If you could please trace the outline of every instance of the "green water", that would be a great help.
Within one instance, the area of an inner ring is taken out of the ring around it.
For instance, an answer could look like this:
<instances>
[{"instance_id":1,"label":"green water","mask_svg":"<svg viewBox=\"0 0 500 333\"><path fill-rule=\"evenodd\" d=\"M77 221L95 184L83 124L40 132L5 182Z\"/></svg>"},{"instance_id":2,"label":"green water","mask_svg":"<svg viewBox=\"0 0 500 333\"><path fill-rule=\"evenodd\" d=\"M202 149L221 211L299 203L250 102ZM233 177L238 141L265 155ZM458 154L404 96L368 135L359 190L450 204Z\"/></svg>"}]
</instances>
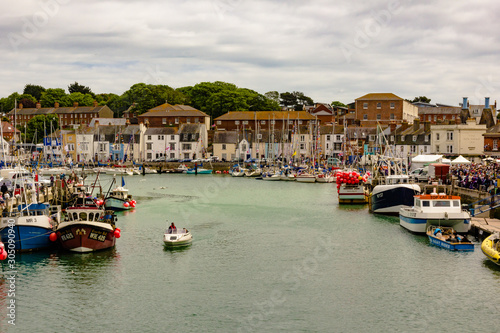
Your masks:
<instances>
[{"instance_id":1,"label":"green water","mask_svg":"<svg viewBox=\"0 0 500 333\"><path fill-rule=\"evenodd\" d=\"M9 284L5 275L0 286L0 331L19 332L403 332L433 332L498 331L494 319L499 312L500 269L485 259L478 245L473 253L454 253L430 246L426 237L412 235L399 226L397 218L370 215L366 206L339 207L335 184L307 184L291 182L270 182L216 175L164 175L128 176L126 185L138 202L135 212L119 213L118 225L122 231L115 249L91 254L47 252L18 255L16 259L17 276L15 285L16 327L8 325ZM190 230L194 237L192 246L179 250L164 250L162 236L168 221ZM9 270L3 262L4 273Z\"/></svg>"}]
</instances>

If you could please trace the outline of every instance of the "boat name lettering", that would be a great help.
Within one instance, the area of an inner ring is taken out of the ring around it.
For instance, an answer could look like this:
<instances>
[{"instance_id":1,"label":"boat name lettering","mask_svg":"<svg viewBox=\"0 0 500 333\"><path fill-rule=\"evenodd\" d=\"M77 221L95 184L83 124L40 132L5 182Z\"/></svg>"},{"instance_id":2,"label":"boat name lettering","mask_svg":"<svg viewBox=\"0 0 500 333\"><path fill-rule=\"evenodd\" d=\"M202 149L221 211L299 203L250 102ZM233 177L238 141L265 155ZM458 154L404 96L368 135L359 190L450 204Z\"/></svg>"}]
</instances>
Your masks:
<instances>
[{"instance_id":1,"label":"boat name lettering","mask_svg":"<svg viewBox=\"0 0 500 333\"><path fill-rule=\"evenodd\" d=\"M74 239L74 236L70 230L64 232L62 232L60 238L63 242L73 239Z\"/></svg>"},{"instance_id":2,"label":"boat name lettering","mask_svg":"<svg viewBox=\"0 0 500 333\"><path fill-rule=\"evenodd\" d=\"M36 218L26 218L26 223L35 223L37 222Z\"/></svg>"},{"instance_id":3,"label":"boat name lettering","mask_svg":"<svg viewBox=\"0 0 500 333\"><path fill-rule=\"evenodd\" d=\"M383 197L383 193L379 193L378 195L377 193L377 198L382 198Z\"/></svg>"},{"instance_id":4,"label":"boat name lettering","mask_svg":"<svg viewBox=\"0 0 500 333\"><path fill-rule=\"evenodd\" d=\"M416 213L414 212L408 212L408 216L411 217L416 217Z\"/></svg>"},{"instance_id":5,"label":"boat name lettering","mask_svg":"<svg viewBox=\"0 0 500 333\"><path fill-rule=\"evenodd\" d=\"M107 233L108 233L107 231L99 230L92 229L88 237L90 238L88 239L96 240L100 242L104 242L106 239Z\"/></svg>"}]
</instances>

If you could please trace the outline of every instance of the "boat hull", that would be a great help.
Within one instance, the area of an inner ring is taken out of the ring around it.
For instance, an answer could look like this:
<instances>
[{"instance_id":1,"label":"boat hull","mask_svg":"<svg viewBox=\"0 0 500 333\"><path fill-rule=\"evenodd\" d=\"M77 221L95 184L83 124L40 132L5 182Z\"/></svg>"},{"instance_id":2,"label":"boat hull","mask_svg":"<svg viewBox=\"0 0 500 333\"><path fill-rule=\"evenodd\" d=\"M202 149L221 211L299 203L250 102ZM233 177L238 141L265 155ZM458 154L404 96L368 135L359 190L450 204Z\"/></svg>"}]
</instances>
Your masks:
<instances>
[{"instance_id":1,"label":"boat hull","mask_svg":"<svg viewBox=\"0 0 500 333\"><path fill-rule=\"evenodd\" d=\"M340 204L367 204L367 196L363 185L356 185L352 186L352 185L347 186L346 184L342 184L339 189L338 195Z\"/></svg>"},{"instance_id":2,"label":"boat hull","mask_svg":"<svg viewBox=\"0 0 500 333\"><path fill-rule=\"evenodd\" d=\"M130 210L134 208L129 203L128 207L123 206L127 201L121 199L110 197L106 199L104 204L106 209L108 209L116 211L121 211Z\"/></svg>"},{"instance_id":3,"label":"boat hull","mask_svg":"<svg viewBox=\"0 0 500 333\"><path fill-rule=\"evenodd\" d=\"M88 225L86 224L78 223L58 228L57 233L59 243L64 249L76 252L89 252L107 249L115 246L116 238L114 235L113 229L109 226Z\"/></svg>"},{"instance_id":4,"label":"boat hull","mask_svg":"<svg viewBox=\"0 0 500 333\"><path fill-rule=\"evenodd\" d=\"M192 236L190 233L184 234L171 234L167 233L165 234L164 235L163 240L165 247L178 247L191 245L192 241Z\"/></svg>"},{"instance_id":5,"label":"boat hull","mask_svg":"<svg viewBox=\"0 0 500 333\"><path fill-rule=\"evenodd\" d=\"M405 228L412 232L417 233L425 233L429 225L434 225L438 226L451 227L459 233L467 233L470 229L470 217L466 216L466 214L461 214L462 216L454 218L453 216L449 216L448 219L443 218L441 219L434 216L426 216L423 213L420 217L418 213L405 211L404 207L400 212L400 225Z\"/></svg>"},{"instance_id":6,"label":"boat hull","mask_svg":"<svg viewBox=\"0 0 500 333\"><path fill-rule=\"evenodd\" d=\"M38 250L45 249L49 248L55 245L54 242L50 241L49 237L53 230L48 228L39 227L33 226L18 226L16 225L11 228L9 227L4 228L0 231L1 239L4 244L9 244L9 239L13 239L14 241L16 251L21 251L21 252Z\"/></svg>"},{"instance_id":7,"label":"boat hull","mask_svg":"<svg viewBox=\"0 0 500 333\"><path fill-rule=\"evenodd\" d=\"M498 265L500 265L500 252L496 249L495 248L495 239L497 243L498 242L497 237L499 237L494 234L493 234L488 237L484 239L481 245L481 249L483 253L489 260Z\"/></svg>"},{"instance_id":8,"label":"boat hull","mask_svg":"<svg viewBox=\"0 0 500 333\"><path fill-rule=\"evenodd\" d=\"M420 193L420 188L418 185L409 184L405 185L378 185L374 187L371 197L371 211L375 213L393 215L398 215L401 208L404 207L411 207L413 204L415 195Z\"/></svg>"},{"instance_id":9,"label":"boat hull","mask_svg":"<svg viewBox=\"0 0 500 333\"><path fill-rule=\"evenodd\" d=\"M448 242L431 235L428 234L428 237L431 244L448 250L455 251L474 251L474 246L475 245L470 242L458 243Z\"/></svg>"}]
</instances>

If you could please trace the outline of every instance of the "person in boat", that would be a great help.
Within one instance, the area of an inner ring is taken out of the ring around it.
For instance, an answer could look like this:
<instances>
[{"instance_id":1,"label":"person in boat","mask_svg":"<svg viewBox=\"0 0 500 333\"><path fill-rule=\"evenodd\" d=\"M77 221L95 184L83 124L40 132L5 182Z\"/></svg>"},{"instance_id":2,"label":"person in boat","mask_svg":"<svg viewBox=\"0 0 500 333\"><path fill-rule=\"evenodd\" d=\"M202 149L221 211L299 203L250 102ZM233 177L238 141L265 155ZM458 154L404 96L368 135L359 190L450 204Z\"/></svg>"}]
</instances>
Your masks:
<instances>
[{"instance_id":1,"label":"person in boat","mask_svg":"<svg viewBox=\"0 0 500 333\"><path fill-rule=\"evenodd\" d=\"M443 238L442 231L440 228L436 228L434 231L434 236L435 236L440 239L442 239Z\"/></svg>"},{"instance_id":2,"label":"person in boat","mask_svg":"<svg viewBox=\"0 0 500 333\"><path fill-rule=\"evenodd\" d=\"M174 223L172 222L168 229L168 233L175 233L176 231L176 227Z\"/></svg>"}]
</instances>

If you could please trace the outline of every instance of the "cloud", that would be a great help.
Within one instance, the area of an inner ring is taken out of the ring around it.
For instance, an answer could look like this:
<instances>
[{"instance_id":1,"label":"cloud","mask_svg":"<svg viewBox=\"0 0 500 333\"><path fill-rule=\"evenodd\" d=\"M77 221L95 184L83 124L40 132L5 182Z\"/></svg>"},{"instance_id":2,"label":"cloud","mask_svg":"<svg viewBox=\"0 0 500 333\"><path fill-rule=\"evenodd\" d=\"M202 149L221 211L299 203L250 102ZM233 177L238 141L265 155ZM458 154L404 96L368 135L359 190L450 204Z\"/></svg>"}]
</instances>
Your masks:
<instances>
[{"instance_id":1,"label":"cloud","mask_svg":"<svg viewBox=\"0 0 500 333\"><path fill-rule=\"evenodd\" d=\"M369 92L392 92L404 98L426 95L435 102L457 105L465 95L479 103L486 93L494 100L499 96L500 84L492 77L499 69L498 55L499 23L494 14L500 12L500 4L492 0L480 0L474 3L447 0L429 1L386 1L378 0L367 2L313 0L309 1L243 0L140 1L134 0L121 1L26 0L0 5L0 45L3 51L0 55L0 65L4 79L0 83L0 96L4 97L15 91L21 92L25 84L30 83L48 87L66 87L75 81L88 86L95 92L110 92L121 94L137 81L179 87L203 82L221 80L264 93L268 91L300 91L320 102L339 100L346 104Z\"/></svg>"}]
</instances>

